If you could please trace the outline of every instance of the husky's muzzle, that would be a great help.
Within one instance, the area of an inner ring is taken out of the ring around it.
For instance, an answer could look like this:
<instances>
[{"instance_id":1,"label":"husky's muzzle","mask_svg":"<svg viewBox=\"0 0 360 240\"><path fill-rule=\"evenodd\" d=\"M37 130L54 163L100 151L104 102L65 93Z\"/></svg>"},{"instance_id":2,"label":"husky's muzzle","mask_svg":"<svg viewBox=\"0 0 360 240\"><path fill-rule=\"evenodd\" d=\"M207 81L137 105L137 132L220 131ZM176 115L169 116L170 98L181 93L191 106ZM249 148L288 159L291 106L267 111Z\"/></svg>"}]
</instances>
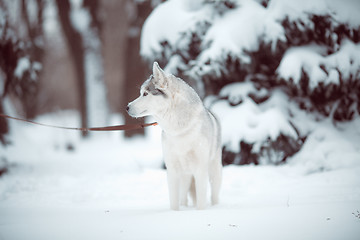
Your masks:
<instances>
[{"instance_id":1,"label":"husky's muzzle","mask_svg":"<svg viewBox=\"0 0 360 240\"><path fill-rule=\"evenodd\" d=\"M132 117L137 118L142 117L146 115L147 111L145 108L145 110L141 110L140 108L140 110L134 106L132 106L133 101L132 103L131 101L131 104L130 102L126 108L127 113Z\"/></svg>"}]
</instances>

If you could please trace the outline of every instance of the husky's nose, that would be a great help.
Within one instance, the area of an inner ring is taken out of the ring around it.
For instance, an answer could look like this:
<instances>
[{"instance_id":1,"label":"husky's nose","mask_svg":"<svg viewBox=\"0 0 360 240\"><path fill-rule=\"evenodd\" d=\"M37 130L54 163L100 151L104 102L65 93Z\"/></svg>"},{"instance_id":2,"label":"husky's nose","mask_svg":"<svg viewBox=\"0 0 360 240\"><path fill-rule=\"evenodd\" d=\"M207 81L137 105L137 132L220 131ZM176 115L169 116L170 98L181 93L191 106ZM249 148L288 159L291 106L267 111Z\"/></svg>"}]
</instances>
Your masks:
<instances>
[{"instance_id":1,"label":"husky's nose","mask_svg":"<svg viewBox=\"0 0 360 240\"><path fill-rule=\"evenodd\" d=\"M126 109L127 113L129 110L129 106L127 106Z\"/></svg>"}]
</instances>

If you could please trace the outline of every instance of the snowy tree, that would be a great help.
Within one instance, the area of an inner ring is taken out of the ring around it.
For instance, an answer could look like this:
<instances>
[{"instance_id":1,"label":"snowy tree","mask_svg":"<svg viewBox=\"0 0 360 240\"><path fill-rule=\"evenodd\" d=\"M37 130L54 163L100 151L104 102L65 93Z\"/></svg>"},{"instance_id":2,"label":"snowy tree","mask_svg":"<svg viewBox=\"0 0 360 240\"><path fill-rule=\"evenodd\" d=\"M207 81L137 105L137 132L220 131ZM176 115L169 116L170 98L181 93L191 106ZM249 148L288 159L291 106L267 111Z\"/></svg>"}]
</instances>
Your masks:
<instances>
[{"instance_id":1,"label":"snowy tree","mask_svg":"<svg viewBox=\"0 0 360 240\"><path fill-rule=\"evenodd\" d=\"M0 92L1 96L0 103L0 112L4 114L4 103L8 95L12 95L18 99L26 118L32 118L36 115L37 105L36 95L38 87L38 76L41 69L41 41L42 35L40 26L35 27L36 23L41 22L42 8L42 1L31 2L32 6L36 6L36 16L32 19L28 14L28 5L22 0L22 15L25 19L27 32L23 37L19 37L19 33L14 30L9 21L8 10L9 5L1 1L0 2L0 67L1 71L0 80ZM0 139L3 144L5 142L3 134L8 133L8 128L5 118L0 119Z\"/></svg>"},{"instance_id":2,"label":"snowy tree","mask_svg":"<svg viewBox=\"0 0 360 240\"><path fill-rule=\"evenodd\" d=\"M106 89L104 82L104 74L101 51L101 41L100 37L101 23L98 16L98 0L71 1L67 0L66 1L58 0L56 1L59 12L60 21L73 59L77 77L79 96L79 101L81 112L81 123L82 127L93 126L100 126L106 124L109 110L107 102Z\"/></svg>"},{"instance_id":3,"label":"snowy tree","mask_svg":"<svg viewBox=\"0 0 360 240\"><path fill-rule=\"evenodd\" d=\"M301 149L309 133L296 123L296 112L303 111L324 117L330 117L334 122L351 120L358 116L360 111L360 19L359 14L360 2L355 0L292 1L284 0L204 0L190 1L170 0L161 4L154 10L145 23L142 33L141 54L148 62L159 61L168 71L181 77L193 85L205 100L205 104L217 114L223 127L224 155L224 163L273 163L277 164L283 162Z\"/></svg>"}]
</instances>

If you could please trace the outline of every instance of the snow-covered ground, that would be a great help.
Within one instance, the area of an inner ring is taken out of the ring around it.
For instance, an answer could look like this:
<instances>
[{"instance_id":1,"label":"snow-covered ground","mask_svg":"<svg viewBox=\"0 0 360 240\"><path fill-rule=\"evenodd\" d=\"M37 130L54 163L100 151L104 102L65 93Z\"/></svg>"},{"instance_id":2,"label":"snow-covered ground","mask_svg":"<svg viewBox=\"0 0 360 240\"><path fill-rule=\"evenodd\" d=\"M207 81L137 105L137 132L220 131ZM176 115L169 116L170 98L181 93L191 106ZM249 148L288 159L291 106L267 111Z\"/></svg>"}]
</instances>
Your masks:
<instances>
[{"instance_id":1,"label":"snow-covered ground","mask_svg":"<svg viewBox=\"0 0 360 240\"><path fill-rule=\"evenodd\" d=\"M169 207L165 169L161 169L161 158L160 131L159 127L148 128L146 137L124 140L121 133L93 133L90 139L82 141L77 132L40 127L12 121L10 139L14 143L6 148L0 147L0 163L4 164L4 159L11 165L10 172L0 178L0 240L31 239L219 239L358 239L360 235L360 218L355 216L360 210L360 165L333 167L330 171L319 171L311 172L306 164L299 164L300 159L295 159L293 164L278 166L229 166L224 168L221 203L199 212L192 207L182 207L180 211L170 211ZM46 123L71 126L77 126L76 118L70 111L40 117L36 120ZM309 145L307 153L301 152L301 156L307 157L313 149ZM112 123L116 124L122 119L115 117Z\"/></svg>"}]
</instances>

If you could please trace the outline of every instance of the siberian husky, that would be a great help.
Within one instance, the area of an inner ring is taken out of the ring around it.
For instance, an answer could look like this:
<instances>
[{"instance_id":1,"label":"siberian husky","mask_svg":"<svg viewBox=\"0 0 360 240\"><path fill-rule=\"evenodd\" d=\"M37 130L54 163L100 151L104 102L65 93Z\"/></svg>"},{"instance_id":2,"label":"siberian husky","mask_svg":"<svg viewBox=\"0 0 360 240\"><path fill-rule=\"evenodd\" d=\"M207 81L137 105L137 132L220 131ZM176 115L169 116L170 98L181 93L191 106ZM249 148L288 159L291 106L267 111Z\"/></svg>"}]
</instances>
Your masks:
<instances>
[{"instance_id":1,"label":"siberian husky","mask_svg":"<svg viewBox=\"0 0 360 240\"><path fill-rule=\"evenodd\" d=\"M167 174L170 204L171 209L178 210L180 205L188 206L188 193L189 193L197 209L204 209L207 205L207 191L208 181L210 182L211 190L211 203L216 205L219 201L219 194L222 178L221 148L220 129L219 125L215 117L204 106L201 100L195 91L186 83L182 80L170 74L165 73L159 66L157 62L153 63L153 74L142 84L139 97L128 104L127 110L129 115L136 118L152 115L162 129L162 144L164 159L167 170Z\"/></svg>"}]
</instances>

